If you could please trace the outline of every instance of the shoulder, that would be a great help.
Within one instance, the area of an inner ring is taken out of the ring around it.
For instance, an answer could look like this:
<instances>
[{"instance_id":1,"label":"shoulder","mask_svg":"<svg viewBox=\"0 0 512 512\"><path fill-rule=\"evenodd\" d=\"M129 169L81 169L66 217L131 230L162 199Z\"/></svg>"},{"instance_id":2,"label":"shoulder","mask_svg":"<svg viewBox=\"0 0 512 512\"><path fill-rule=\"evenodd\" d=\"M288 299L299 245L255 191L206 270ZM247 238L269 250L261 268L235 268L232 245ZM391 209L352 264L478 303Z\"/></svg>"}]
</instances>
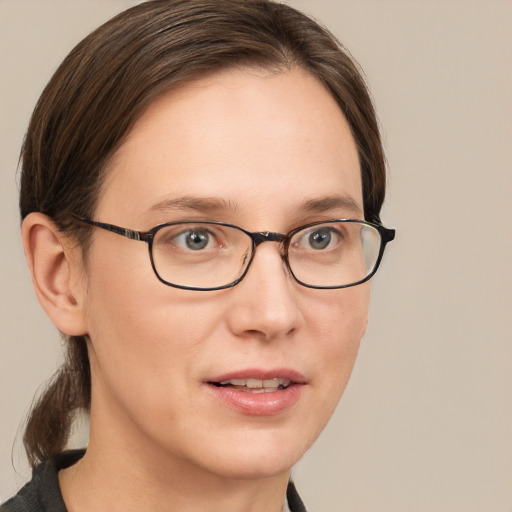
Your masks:
<instances>
[{"instance_id":1,"label":"shoulder","mask_svg":"<svg viewBox=\"0 0 512 512\"><path fill-rule=\"evenodd\" d=\"M54 459L46 461L37 466L33 471L32 479L13 497L0 506L0 512L67 512L60 489L58 479L58 471L75 463L84 455L82 450L63 452Z\"/></svg>"},{"instance_id":2,"label":"shoulder","mask_svg":"<svg viewBox=\"0 0 512 512\"><path fill-rule=\"evenodd\" d=\"M36 485L33 480L29 481L16 495L0 506L0 512L37 512L45 510L40 502Z\"/></svg>"}]
</instances>

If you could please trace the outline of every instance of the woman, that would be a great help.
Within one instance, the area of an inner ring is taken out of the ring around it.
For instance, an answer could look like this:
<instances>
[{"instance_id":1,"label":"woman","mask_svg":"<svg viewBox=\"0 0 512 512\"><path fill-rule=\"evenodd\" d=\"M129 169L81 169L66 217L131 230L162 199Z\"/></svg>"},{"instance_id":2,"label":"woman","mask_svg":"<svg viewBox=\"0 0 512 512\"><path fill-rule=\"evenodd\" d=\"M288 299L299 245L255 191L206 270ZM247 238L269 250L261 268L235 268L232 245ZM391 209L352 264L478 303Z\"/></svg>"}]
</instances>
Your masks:
<instances>
[{"instance_id":1,"label":"woman","mask_svg":"<svg viewBox=\"0 0 512 512\"><path fill-rule=\"evenodd\" d=\"M358 69L332 35L291 7L263 0L155 0L127 10L94 32L74 49L54 75L35 109L24 144L20 200L23 242L37 296L50 319L67 338L67 360L32 411L23 441L35 476L1 511L165 510L170 511L305 511L290 479L291 468L316 439L330 417L348 381L367 322L369 283L394 232L381 226L379 215L384 196L385 172L383 153L373 107ZM80 410L91 414L87 451L64 451L73 419Z\"/></svg>"}]
</instances>

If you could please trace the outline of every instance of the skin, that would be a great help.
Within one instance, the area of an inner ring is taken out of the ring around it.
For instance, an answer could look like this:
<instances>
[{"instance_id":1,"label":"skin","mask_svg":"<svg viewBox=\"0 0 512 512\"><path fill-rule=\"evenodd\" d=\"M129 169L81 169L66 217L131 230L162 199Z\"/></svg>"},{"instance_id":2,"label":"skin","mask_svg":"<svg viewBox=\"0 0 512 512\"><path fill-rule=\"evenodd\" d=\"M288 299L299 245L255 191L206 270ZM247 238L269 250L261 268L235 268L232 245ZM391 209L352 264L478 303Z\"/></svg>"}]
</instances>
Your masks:
<instances>
[{"instance_id":1,"label":"skin","mask_svg":"<svg viewBox=\"0 0 512 512\"><path fill-rule=\"evenodd\" d=\"M58 328L70 334L88 334L92 377L92 400L90 442L87 453L79 463L59 474L63 495L70 512L116 510L280 512L291 468L314 442L334 410L350 376L367 321L369 284L338 290L318 290L302 287L288 274L281 259L277 242L260 245L246 278L234 288L206 293L176 289L159 283L151 268L146 245L96 228L86 265L82 260L80 250L57 231L51 221L40 214L30 214L22 225L25 247L39 299ZM363 218L360 171L356 147L347 123L332 97L317 79L297 68L276 73L259 70L226 71L177 89L156 100L138 121L110 165L93 219L143 231L168 220L207 219L231 222L251 231L286 232L308 222L338 218ZM208 391L205 380L239 369L284 367L300 372L307 379L297 403L278 414L268 416L248 415L224 404ZM222 199L226 203L215 208L166 208L165 201L183 197ZM313 210L301 208L305 202L335 196L345 199Z\"/></svg>"}]
</instances>

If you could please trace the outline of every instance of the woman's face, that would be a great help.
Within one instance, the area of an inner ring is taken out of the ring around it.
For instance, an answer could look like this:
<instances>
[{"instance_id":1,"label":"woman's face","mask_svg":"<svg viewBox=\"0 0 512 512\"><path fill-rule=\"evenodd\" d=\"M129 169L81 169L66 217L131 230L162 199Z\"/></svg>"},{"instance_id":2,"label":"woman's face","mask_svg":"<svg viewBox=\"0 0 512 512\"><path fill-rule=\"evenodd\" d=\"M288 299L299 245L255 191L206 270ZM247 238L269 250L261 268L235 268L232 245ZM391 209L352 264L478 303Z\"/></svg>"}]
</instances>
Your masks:
<instances>
[{"instance_id":1,"label":"woman's face","mask_svg":"<svg viewBox=\"0 0 512 512\"><path fill-rule=\"evenodd\" d=\"M369 297L369 284L338 290L307 289L295 282L284 267L278 242L260 245L246 277L235 287L217 291L189 291L163 285L152 272L147 245L96 228L87 264L85 319L88 331L93 385L90 445L129 450L136 457L175 463L184 471L202 471L226 477L253 478L285 473L313 443L331 415L347 383L366 326ZM335 101L317 80L299 69L277 73L255 70L222 72L171 92L155 101L135 126L111 162L94 219L140 231L168 221L195 219L225 221L252 231L287 232L301 224L335 218L363 218L360 172L356 147L349 128ZM260 381L274 378L292 381L289 388L262 394ZM238 378L237 387L212 384Z\"/></svg>"}]
</instances>

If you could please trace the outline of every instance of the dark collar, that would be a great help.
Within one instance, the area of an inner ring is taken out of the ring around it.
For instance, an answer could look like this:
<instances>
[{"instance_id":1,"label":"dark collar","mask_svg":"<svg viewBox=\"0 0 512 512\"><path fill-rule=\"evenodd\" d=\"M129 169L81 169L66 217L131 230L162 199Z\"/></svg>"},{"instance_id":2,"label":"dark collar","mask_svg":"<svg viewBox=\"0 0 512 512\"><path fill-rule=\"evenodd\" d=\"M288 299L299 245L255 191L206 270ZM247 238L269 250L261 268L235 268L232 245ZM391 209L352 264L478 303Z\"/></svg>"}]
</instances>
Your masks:
<instances>
[{"instance_id":1,"label":"dark collar","mask_svg":"<svg viewBox=\"0 0 512 512\"><path fill-rule=\"evenodd\" d=\"M287 495L288 505L291 512L307 512L305 506L300 497L296 489L294 482L290 480L288 486L287 491Z\"/></svg>"}]
</instances>

